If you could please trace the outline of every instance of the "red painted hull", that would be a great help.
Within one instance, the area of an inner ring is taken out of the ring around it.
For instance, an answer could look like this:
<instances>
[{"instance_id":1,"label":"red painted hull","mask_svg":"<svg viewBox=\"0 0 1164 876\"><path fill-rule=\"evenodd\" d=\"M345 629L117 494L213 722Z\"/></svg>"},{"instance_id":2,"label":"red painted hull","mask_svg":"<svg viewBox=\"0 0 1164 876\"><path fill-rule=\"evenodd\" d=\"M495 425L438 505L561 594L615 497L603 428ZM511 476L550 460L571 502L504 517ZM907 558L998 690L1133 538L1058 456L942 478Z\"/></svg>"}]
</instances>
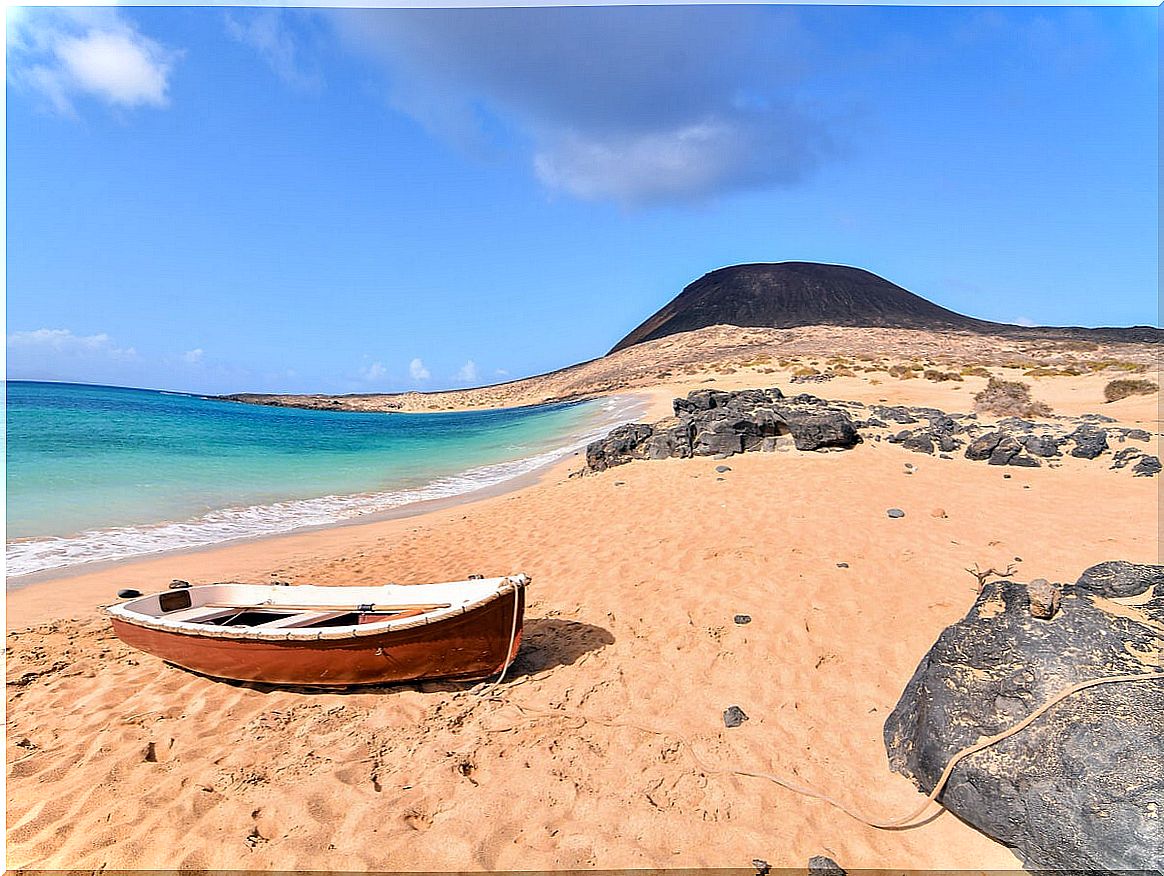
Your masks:
<instances>
[{"instance_id":1,"label":"red painted hull","mask_svg":"<svg viewBox=\"0 0 1164 876\"><path fill-rule=\"evenodd\" d=\"M311 640L268 640L207 636L138 626L116 616L111 618L114 631L125 643L178 666L210 676L233 680L274 684L336 686L378 684L440 678L483 679L500 672L515 657L520 646L525 597L521 587L516 601L511 591L460 614L428 624L366 636ZM514 621L515 600L517 611L517 626L512 648L507 653Z\"/></svg>"}]
</instances>

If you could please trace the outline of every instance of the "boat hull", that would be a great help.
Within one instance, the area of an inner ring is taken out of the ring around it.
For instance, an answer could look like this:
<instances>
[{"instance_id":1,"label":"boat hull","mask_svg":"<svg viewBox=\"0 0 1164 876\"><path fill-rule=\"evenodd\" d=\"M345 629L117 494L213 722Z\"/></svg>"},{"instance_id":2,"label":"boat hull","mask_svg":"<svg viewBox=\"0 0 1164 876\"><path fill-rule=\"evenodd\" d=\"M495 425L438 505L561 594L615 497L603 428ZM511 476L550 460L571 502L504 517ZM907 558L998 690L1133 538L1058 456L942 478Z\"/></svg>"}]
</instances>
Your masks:
<instances>
[{"instance_id":1,"label":"boat hull","mask_svg":"<svg viewBox=\"0 0 1164 876\"><path fill-rule=\"evenodd\" d=\"M522 587L487 602L450 617L436 619L430 623L368 635L321 639L261 639L208 635L143 626L116 616L111 618L115 633L127 644L177 666L212 677L256 683L314 686L339 686L380 684L442 678L471 680L486 678L502 671L516 655L521 643L525 595Z\"/></svg>"}]
</instances>

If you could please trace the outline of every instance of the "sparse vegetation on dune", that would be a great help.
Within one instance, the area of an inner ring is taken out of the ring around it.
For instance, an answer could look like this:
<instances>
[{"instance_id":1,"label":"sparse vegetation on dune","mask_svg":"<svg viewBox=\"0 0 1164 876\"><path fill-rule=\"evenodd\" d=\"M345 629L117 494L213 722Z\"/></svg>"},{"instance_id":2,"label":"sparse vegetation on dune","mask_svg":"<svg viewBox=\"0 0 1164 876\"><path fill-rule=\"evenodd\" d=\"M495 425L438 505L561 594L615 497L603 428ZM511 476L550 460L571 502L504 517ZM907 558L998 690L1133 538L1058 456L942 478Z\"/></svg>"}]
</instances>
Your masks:
<instances>
[{"instance_id":1,"label":"sparse vegetation on dune","mask_svg":"<svg viewBox=\"0 0 1164 876\"><path fill-rule=\"evenodd\" d=\"M1104 389L1104 395L1106 402L1113 402L1134 395L1146 395L1158 392L1159 388L1158 384L1148 380L1140 379L1121 378L1109 382Z\"/></svg>"},{"instance_id":2,"label":"sparse vegetation on dune","mask_svg":"<svg viewBox=\"0 0 1164 876\"><path fill-rule=\"evenodd\" d=\"M717 326L636 345L621 352L554 372L492 386L427 393L368 394L356 396L235 396L236 400L337 410L426 410L491 407L559 401L646 387L665 381L689 381L725 373L722 368L748 369L775 376L777 367L787 377L796 368L828 368L832 377L851 369L872 385L875 378L889 383L885 372L900 380L923 378L927 369L940 372L958 371L963 378L997 376L1004 363L1027 370L1039 367L1093 374L1112 367L1111 378L1128 376L1129 371L1151 371L1159 352L1153 344L1105 344L1100 352L1053 353L1036 360L1025 354L1013 340L966 333L955 334L897 329L817 326L793 330ZM951 379L950 389L964 385Z\"/></svg>"},{"instance_id":3,"label":"sparse vegetation on dune","mask_svg":"<svg viewBox=\"0 0 1164 876\"><path fill-rule=\"evenodd\" d=\"M943 371L935 369L927 369L924 373L924 377L929 380L936 382L954 381L961 382L963 379L959 373L954 371Z\"/></svg>"},{"instance_id":4,"label":"sparse vegetation on dune","mask_svg":"<svg viewBox=\"0 0 1164 876\"><path fill-rule=\"evenodd\" d=\"M1026 417L1047 417L1053 412L1050 406L1043 402L1031 398L1029 385L1016 381L1008 381L991 377L985 389L976 394L974 398L976 411L1002 417L1011 416Z\"/></svg>"}]
</instances>

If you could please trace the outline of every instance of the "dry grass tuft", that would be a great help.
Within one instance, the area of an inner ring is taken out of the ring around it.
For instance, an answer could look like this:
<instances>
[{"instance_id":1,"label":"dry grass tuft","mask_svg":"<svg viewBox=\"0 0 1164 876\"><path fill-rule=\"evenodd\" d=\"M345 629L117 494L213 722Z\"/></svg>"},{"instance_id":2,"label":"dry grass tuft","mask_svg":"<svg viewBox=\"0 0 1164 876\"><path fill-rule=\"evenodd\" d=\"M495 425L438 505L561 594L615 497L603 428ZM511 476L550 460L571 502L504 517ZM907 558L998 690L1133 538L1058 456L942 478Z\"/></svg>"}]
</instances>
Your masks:
<instances>
[{"instance_id":1,"label":"dry grass tuft","mask_svg":"<svg viewBox=\"0 0 1164 876\"><path fill-rule=\"evenodd\" d=\"M960 373L964 376L979 376L989 378L993 376L992 372L983 366L979 365L968 365L962 367Z\"/></svg>"},{"instance_id":2,"label":"dry grass tuft","mask_svg":"<svg viewBox=\"0 0 1164 876\"><path fill-rule=\"evenodd\" d=\"M947 372L934 369L929 369L924 372L924 377L929 380L936 382L953 381L961 382L964 378L957 372L951 371Z\"/></svg>"},{"instance_id":3,"label":"dry grass tuft","mask_svg":"<svg viewBox=\"0 0 1164 876\"><path fill-rule=\"evenodd\" d=\"M1158 392L1159 388L1157 384L1147 380L1123 378L1111 381L1104 387L1104 396L1106 401L1110 403L1134 395L1148 395Z\"/></svg>"},{"instance_id":4,"label":"dry grass tuft","mask_svg":"<svg viewBox=\"0 0 1164 876\"><path fill-rule=\"evenodd\" d=\"M1029 385L1015 381L1007 381L991 377L986 388L975 395L975 410L981 412L1003 417L1007 416L1030 417L1044 417L1052 414L1052 409L1044 402L1032 400Z\"/></svg>"}]
</instances>

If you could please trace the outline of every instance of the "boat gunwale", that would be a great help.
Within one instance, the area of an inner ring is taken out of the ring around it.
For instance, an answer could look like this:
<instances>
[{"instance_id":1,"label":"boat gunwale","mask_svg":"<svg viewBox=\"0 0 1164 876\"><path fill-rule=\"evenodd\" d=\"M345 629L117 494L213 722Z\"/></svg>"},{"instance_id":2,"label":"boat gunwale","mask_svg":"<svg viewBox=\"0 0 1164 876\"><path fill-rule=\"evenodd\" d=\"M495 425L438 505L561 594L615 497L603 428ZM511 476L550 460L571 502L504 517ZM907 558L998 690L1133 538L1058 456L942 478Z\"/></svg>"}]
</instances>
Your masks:
<instances>
[{"instance_id":1,"label":"boat gunwale","mask_svg":"<svg viewBox=\"0 0 1164 876\"><path fill-rule=\"evenodd\" d=\"M478 609L513 592L518 593L530 583L530 578L522 572L491 580L496 581L495 589L476 599L397 620L391 618L373 623L317 628L291 628L231 627L172 620L131 611L123 602L102 607L109 617L131 625L167 633L197 637L278 642L282 641L303 642L359 638L415 629L448 620ZM280 609L278 603L260 603L238 607L242 609ZM465 581L441 583L456 585L462 583L487 584L488 580L470 579ZM220 586L216 583L188 588L192 590ZM342 586L327 589L341 590ZM267 587L277 585L257 585Z\"/></svg>"}]
</instances>

